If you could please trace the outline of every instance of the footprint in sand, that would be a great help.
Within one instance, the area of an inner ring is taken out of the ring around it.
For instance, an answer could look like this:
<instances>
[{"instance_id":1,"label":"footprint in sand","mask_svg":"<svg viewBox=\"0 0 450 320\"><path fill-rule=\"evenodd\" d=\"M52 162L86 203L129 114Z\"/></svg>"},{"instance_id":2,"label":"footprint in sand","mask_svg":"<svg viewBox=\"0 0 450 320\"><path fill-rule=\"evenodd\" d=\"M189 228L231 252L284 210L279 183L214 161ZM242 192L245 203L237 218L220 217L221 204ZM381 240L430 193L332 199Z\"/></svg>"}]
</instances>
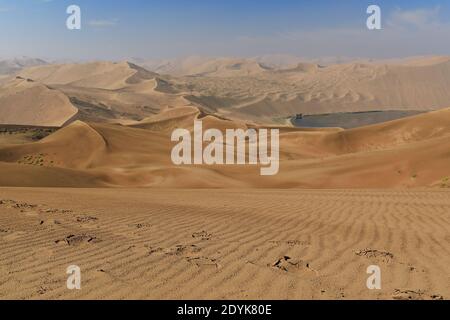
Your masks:
<instances>
[{"instance_id":1,"label":"footprint in sand","mask_svg":"<svg viewBox=\"0 0 450 320\"><path fill-rule=\"evenodd\" d=\"M166 248L146 246L148 254L150 255L154 255L175 256L183 256L187 258L195 258L200 257L197 255L201 252L201 248L195 245L177 245L172 247Z\"/></svg>"},{"instance_id":2,"label":"footprint in sand","mask_svg":"<svg viewBox=\"0 0 450 320\"><path fill-rule=\"evenodd\" d=\"M387 251L378 250L374 249L362 249L364 250L360 250L353 252L358 256L373 260L380 261L384 263L391 263L395 262L397 264L405 266L405 267L408 272L415 273L423 273L426 271L425 270L414 266L411 264L407 262L403 262L396 260L394 262L394 255L391 253Z\"/></svg>"},{"instance_id":3,"label":"footprint in sand","mask_svg":"<svg viewBox=\"0 0 450 320\"><path fill-rule=\"evenodd\" d=\"M169 248L164 249L163 252L164 254L169 255L183 255L197 253L201 251L201 250L202 249L195 245L176 245L176 246Z\"/></svg>"},{"instance_id":4,"label":"footprint in sand","mask_svg":"<svg viewBox=\"0 0 450 320\"><path fill-rule=\"evenodd\" d=\"M192 234L192 238L199 239L207 241L212 239L212 235L205 231L200 231L202 232L197 232Z\"/></svg>"},{"instance_id":5,"label":"footprint in sand","mask_svg":"<svg viewBox=\"0 0 450 320\"><path fill-rule=\"evenodd\" d=\"M99 242L100 240L94 236L89 235L85 234L80 234L82 235L70 235L64 238L65 239L56 240L55 243L57 244L64 243L70 246L77 246L83 244L90 244Z\"/></svg>"},{"instance_id":6,"label":"footprint in sand","mask_svg":"<svg viewBox=\"0 0 450 320\"><path fill-rule=\"evenodd\" d=\"M127 225L131 228L139 229L143 229L151 227L151 224L149 223L136 223L138 224L133 224Z\"/></svg>"},{"instance_id":7,"label":"footprint in sand","mask_svg":"<svg viewBox=\"0 0 450 320\"><path fill-rule=\"evenodd\" d=\"M392 298L395 300L444 300L443 296L442 296L438 294L428 294L423 290L400 289L395 289L393 295L392 293Z\"/></svg>"},{"instance_id":8,"label":"footprint in sand","mask_svg":"<svg viewBox=\"0 0 450 320\"><path fill-rule=\"evenodd\" d=\"M130 245L127 250L131 251L134 253L141 255L145 255L149 254L149 246L147 245Z\"/></svg>"},{"instance_id":9,"label":"footprint in sand","mask_svg":"<svg viewBox=\"0 0 450 320\"><path fill-rule=\"evenodd\" d=\"M84 215L85 216L80 216L76 217L76 221L83 224L90 223L97 221L98 221L98 218L92 216Z\"/></svg>"},{"instance_id":10,"label":"footprint in sand","mask_svg":"<svg viewBox=\"0 0 450 320\"><path fill-rule=\"evenodd\" d=\"M201 256L203 257L187 257L186 260L190 263L195 265L200 268L205 267L213 267L217 269L221 268L220 263L219 265L217 261L218 260L206 257Z\"/></svg>"},{"instance_id":11,"label":"footprint in sand","mask_svg":"<svg viewBox=\"0 0 450 320\"><path fill-rule=\"evenodd\" d=\"M37 217L39 214L38 210L37 212L38 205L17 202L13 200L0 200L0 204L1 206L5 206L7 209L11 209L18 210L22 213L29 217Z\"/></svg>"},{"instance_id":12,"label":"footprint in sand","mask_svg":"<svg viewBox=\"0 0 450 320\"><path fill-rule=\"evenodd\" d=\"M53 219L50 219L46 220L41 220L39 221L39 225L44 226L50 226L61 225L62 223L58 220Z\"/></svg>"},{"instance_id":13,"label":"footprint in sand","mask_svg":"<svg viewBox=\"0 0 450 320\"><path fill-rule=\"evenodd\" d=\"M57 214L69 214L74 212L72 210L60 209L49 208L47 209L39 209L39 213Z\"/></svg>"},{"instance_id":14,"label":"footprint in sand","mask_svg":"<svg viewBox=\"0 0 450 320\"><path fill-rule=\"evenodd\" d=\"M424 273L425 271L425 270L414 266L410 264L408 264L407 267L409 272L414 273ZM401 264L403 264L402 262Z\"/></svg>"},{"instance_id":15,"label":"footprint in sand","mask_svg":"<svg viewBox=\"0 0 450 320\"><path fill-rule=\"evenodd\" d=\"M291 257L287 256L283 256L275 261L274 263L268 265L269 267L289 273L297 272L310 271L314 272L317 274L319 273L311 267L309 263L301 260L292 259Z\"/></svg>"},{"instance_id":16,"label":"footprint in sand","mask_svg":"<svg viewBox=\"0 0 450 320\"><path fill-rule=\"evenodd\" d=\"M37 292L39 295L43 295L47 293L50 289L48 287L44 286L40 286L37 291Z\"/></svg>"},{"instance_id":17,"label":"footprint in sand","mask_svg":"<svg viewBox=\"0 0 450 320\"><path fill-rule=\"evenodd\" d=\"M82 228L90 229L99 228L98 223L97 225L98 218L93 216L83 215L84 216L80 216L76 217L76 222L80 224Z\"/></svg>"},{"instance_id":18,"label":"footprint in sand","mask_svg":"<svg viewBox=\"0 0 450 320\"><path fill-rule=\"evenodd\" d=\"M0 206L4 206L9 209L13 209L20 210L21 213L24 213L29 216L36 216L40 214L46 213L57 214L62 214L73 213L73 211L64 209L47 208L43 205L30 204L23 202L19 202L12 200L0 200Z\"/></svg>"},{"instance_id":19,"label":"footprint in sand","mask_svg":"<svg viewBox=\"0 0 450 320\"><path fill-rule=\"evenodd\" d=\"M12 200L0 200L0 205L4 206L9 209L14 209L21 210L21 212L25 212L25 211L34 209L38 207L37 205L30 204L26 203L22 203Z\"/></svg>"},{"instance_id":20,"label":"footprint in sand","mask_svg":"<svg viewBox=\"0 0 450 320\"><path fill-rule=\"evenodd\" d=\"M394 258L393 254L387 251L383 251L379 250L366 248L366 249L355 251L356 256L364 257L369 259L373 259L380 260L383 262L387 263L391 262Z\"/></svg>"},{"instance_id":21,"label":"footprint in sand","mask_svg":"<svg viewBox=\"0 0 450 320\"><path fill-rule=\"evenodd\" d=\"M311 244L311 243L307 241L293 240L289 240L285 241L270 241L269 243L277 246L286 245L290 247L303 246L310 246Z\"/></svg>"}]
</instances>

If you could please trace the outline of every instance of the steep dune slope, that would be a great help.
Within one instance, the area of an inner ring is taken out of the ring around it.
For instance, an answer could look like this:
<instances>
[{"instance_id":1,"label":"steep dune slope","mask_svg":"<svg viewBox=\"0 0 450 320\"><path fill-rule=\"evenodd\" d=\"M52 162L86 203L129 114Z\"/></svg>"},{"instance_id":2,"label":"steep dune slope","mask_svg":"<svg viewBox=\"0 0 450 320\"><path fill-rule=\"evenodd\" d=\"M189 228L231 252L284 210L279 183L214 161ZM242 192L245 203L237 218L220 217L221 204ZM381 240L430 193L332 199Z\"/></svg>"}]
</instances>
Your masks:
<instances>
[{"instance_id":1,"label":"steep dune slope","mask_svg":"<svg viewBox=\"0 0 450 320\"><path fill-rule=\"evenodd\" d=\"M133 64L126 62L115 63L113 62L92 62L94 63L40 66L26 69L19 73L20 76L32 79L50 85L70 85L80 87L84 87L104 89L119 89L131 84L139 83L142 81L154 79L157 75Z\"/></svg>"},{"instance_id":2,"label":"steep dune slope","mask_svg":"<svg viewBox=\"0 0 450 320\"><path fill-rule=\"evenodd\" d=\"M355 152L379 150L396 147L404 144L424 141L435 138L439 138L450 135L450 109L444 109L436 111L374 125L335 132L326 135L321 143L323 147L327 147L337 154L353 153Z\"/></svg>"},{"instance_id":3,"label":"steep dune slope","mask_svg":"<svg viewBox=\"0 0 450 320\"><path fill-rule=\"evenodd\" d=\"M92 162L97 155L105 151L106 147L106 143L101 135L87 124L77 121L38 142L29 144L8 146L3 148L0 154L0 161L15 162L23 161L26 164L28 159L35 160L27 163L39 166L53 166L76 169L85 169L91 166Z\"/></svg>"},{"instance_id":4,"label":"steep dune slope","mask_svg":"<svg viewBox=\"0 0 450 320\"><path fill-rule=\"evenodd\" d=\"M128 62L115 63L111 62L97 62L93 63L37 66L20 72L19 79L27 79L26 83L31 83L42 88L47 88L65 102L56 102L40 101L41 92L30 90L25 94L10 95L9 99L0 100L0 108L4 108L9 117L0 118L0 123L45 125L48 123L59 126L72 117L73 113L61 122L55 122L64 110L64 104L72 104L78 114L70 120L78 120L94 122L122 122L140 120L158 112L162 108L166 106L182 106L192 104L178 94L172 84L159 77L156 73L150 72L138 66ZM40 117L32 122L23 122L18 112L11 112L18 103L26 103ZM16 86L16 80L12 83L7 83L0 87L0 91L10 91L12 86ZM55 111L53 105L58 103L63 106Z\"/></svg>"},{"instance_id":5,"label":"steep dune slope","mask_svg":"<svg viewBox=\"0 0 450 320\"><path fill-rule=\"evenodd\" d=\"M283 163L279 174L280 186L282 181L286 182L285 186L319 188L395 188L436 186L441 187L448 187L448 180L450 176L450 169L448 165L450 158L450 136L442 137L421 142L409 144L392 149L348 154L327 157L319 161L292 161ZM296 177L294 182L290 177Z\"/></svg>"}]
</instances>

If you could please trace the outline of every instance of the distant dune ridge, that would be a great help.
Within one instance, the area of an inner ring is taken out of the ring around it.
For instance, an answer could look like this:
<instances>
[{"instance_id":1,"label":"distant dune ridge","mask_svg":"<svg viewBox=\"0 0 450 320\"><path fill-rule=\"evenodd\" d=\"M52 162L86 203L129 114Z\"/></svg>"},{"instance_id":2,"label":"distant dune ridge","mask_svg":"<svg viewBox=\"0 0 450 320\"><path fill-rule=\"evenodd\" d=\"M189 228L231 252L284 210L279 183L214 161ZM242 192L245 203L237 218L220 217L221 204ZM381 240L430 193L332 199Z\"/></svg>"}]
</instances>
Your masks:
<instances>
[{"instance_id":1,"label":"distant dune ridge","mask_svg":"<svg viewBox=\"0 0 450 320\"><path fill-rule=\"evenodd\" d=\"M0 59L0 76L5 75L10 75L29 67L43 65L47 64L47 62L41 59L32 58L28 57L16 57L18 58L8 59Z\"/></svg>"},{"instance_id":2,"label":"distant dune ridge","mask_svg":"<svg viewBox=\"0 0 450 320\"><path fill-rule=\"evenodd\" d=\"M309 114L381 110L432 110L448 107L450 102L450 57L428 57L422 58L376 62L365 61L324 66L316 63L298 63L289 67L277 68L261 59L237 59L228 58L205 60L192 58L181 63L182 72L174 72L178 76L157 74L130 62L97 62L80 64L40 65L19 71L18 76L47 86L64 94L79 111L77 119L85 121L106 122L116 122L132 120L141 120L160 111L163 107L197 106L214 113L234 119L250 120L262 123L272 123L278 119L300 113ZM26 115L21 114L14 124L27 124ZM29 109L32 113L38 106L32 98L29 103ZM5 118L0 114L0 123L5 123ZM0 113L7 104L1 103ZM168 70L154 67L163 73Z\"/></svg>"},{"instance_id":3,"label":"distant dune ridge","mask_svg":"<svg viewBox=\"0 0 450 320\"><path fill-rule=\"evenodd\" d=\"M337 188L385 188L447 186L450 136L450 109L443 108L450 106L450 57L432 57L396 61L347 63L324 66L313 63L299 63L288 68L276 68L251 59L218 59L202 63L196 60L188 76L161 75L129 62L96 62L84 64L40 65L25 69L5 81L0 87L0 124L63 127L40 141L21 144L8 143L7 135L0 140L0 186L124 186L180 188L184 187ZM263 128L269 126L280 128L281 165L279 175L261 178L256 167L238 166L174 166L170 158L172 143L169 137L175 128L191 128L195 119L201 119L205 129ZM349 130L335 129L304 129L278 124L294 114L392 109L440 110L394 121Z\"/></svg>"},{"instance_id":4,"label":"distant dune ridge","mask_svg":"<svg viewBox=\"0 0 450 320\"><path fill-rule=\"evenodd\" d=\"M450 57L424 57L379 61L362 60L337 64L323 64L319 62L303 62L291 59L289 64L275 63L263 58L247 59L222 58L218 59L202 59L197 56L184 60L167 62L161 65L150 64L149 67L162 74L172 74L172 81L182 94L190 93L187 98L194 103L231 117L267 122L272 122L274 118L288 116L298 113L313 114L394 109L401 110L430 110L448 107L449 101Z\"/></svg>"}]
</instances>

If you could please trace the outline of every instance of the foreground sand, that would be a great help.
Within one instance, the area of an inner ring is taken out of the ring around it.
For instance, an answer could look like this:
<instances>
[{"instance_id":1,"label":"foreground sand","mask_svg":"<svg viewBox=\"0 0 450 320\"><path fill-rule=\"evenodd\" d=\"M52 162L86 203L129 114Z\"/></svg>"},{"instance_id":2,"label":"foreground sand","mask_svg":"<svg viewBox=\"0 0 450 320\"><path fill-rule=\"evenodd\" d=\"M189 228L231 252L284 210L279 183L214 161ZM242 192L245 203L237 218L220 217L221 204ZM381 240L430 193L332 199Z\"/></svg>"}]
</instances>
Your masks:
<instances>
[{"instance_id":1,"label":"foreground sand","mask_svg":"<svg viewBox=\"0 0 450 320\"><path fill-rule=\"evenodd\" d=\"M93 298L98 299L339 299L391 299L395 298L436 299L450 297L450 192L443 190L429 191L281 190L201 190L97 189L48 189L0 188L0 298L51 299ZM66 289L66 268L73 263L82 268L82 290L74 292ZM366 288L366 268L373 263L382 268L382 290L372 292Z\"/></svg>"}]
</instances>

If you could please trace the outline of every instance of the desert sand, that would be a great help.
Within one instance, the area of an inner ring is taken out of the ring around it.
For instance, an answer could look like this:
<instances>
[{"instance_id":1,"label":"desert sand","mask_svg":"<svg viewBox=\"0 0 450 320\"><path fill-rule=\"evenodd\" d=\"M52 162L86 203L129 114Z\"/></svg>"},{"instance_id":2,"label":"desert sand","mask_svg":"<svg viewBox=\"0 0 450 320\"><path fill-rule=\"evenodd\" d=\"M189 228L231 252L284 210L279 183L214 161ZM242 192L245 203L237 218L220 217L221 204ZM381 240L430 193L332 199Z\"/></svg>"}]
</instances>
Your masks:
<instances>
[{"instance_id":1,"label":"desert sand","mask_svg":"<svg viewBox=\"0 0 450 320\"><path fill-rule=\"evenodd\" d=\"M150 71L130 62L96 62L85 64L40 65L24 69L3 79L0 86L0 298L41 299L93 298L100 299L450 299L450 224L450 57L434 57L382 62L356 62L326 66L303 62L288 68L273 68L254 60L224 59L186 64L175 74L162 74ZM201 120L204 128L228 129L271 128L280 130L280 173L274 176L261 176L258 166L195 165L177 166L171 162L171 133L178 128L193 130L194 120ZM405 118L353 129L329 128L295 128L286 123L287 117L299 113L389 110L418 110L424 113ZM69 291L66 287L66 268L74 263L82 268L82 291ZM366 268L377 264L382 270L382 290L368 290Z\"/></svg>"},{"instance_id":2,"label":"desert sand","mask_svg":"<svg viewBox=\"0 0 450 320\"><path fill-rule=\"evenodd\" d=\"M198 107L212 113L230 118L267 124L299 113L310 114L382 110L414 110L429 111L449 107L450 95L450 57L425 57L398 61L358 62L326 65L304 62L290 68L274 68L252 59L217 59L184 63L181 73L163 74L152 72L130 62L96 62L80 64L40 65L20 70L16 76L33 82L35 86L44 87L52 92L45 97L38 91L32 96L22 98L22 103L28 107L19 114L13 113L17 118L6 118L8 123L36 125L35 114L45 112L54 116L55 111L51 106L60 102L61 96L65 96L65 111L59 110L58 121L121 122L130 120L140 120L158 113L164 108L189 106ZM0 96L10 96L11 87L17 86L17 79L12 76L5 89L0 89ZM8 110L11 100L0 104L0 123L4 123ZM71 117L72 108L78 109L76 116ZM156 68L160 73L167 70Z\"/></svg>"},{"instance_id":3,"label":"desert sand","mask_svg":"<svg viewBox=\"0 0 450 320\"><path fill-rule=\"evenodd\" d=\"M448 191L336 190L236 190L62 189L26 189L2 188L0 210L0 297L27 299L296 299L446 299L450 296L449 275L450 253L449 247L450 199ZM69 291L66 287L66 267L77 264L82 269L82 290ZM382 290L368 290L366 268L374 264L380 266L382 273Z\"/></svg>"}]
</instances>

